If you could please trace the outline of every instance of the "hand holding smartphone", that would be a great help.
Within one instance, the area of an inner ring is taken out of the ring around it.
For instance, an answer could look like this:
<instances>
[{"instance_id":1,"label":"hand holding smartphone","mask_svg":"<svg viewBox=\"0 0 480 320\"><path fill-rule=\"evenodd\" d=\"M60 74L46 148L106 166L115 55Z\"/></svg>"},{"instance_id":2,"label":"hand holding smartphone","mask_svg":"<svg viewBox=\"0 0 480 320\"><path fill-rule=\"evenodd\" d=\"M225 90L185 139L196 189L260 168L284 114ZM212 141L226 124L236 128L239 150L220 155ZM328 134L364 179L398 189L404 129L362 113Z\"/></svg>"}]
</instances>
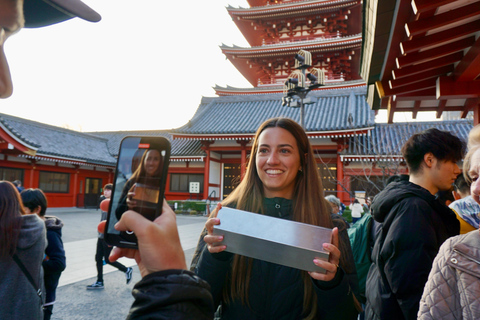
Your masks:
<instances>
[{"instance_id":1,"label":"hand holding smartphone","mask_svg":"<svg viewBox=\"0 0 480 320\"><path fill-rule=\"evenodd\" d=\"M105 234L105 239L108 244L119 247L134 248L139 247L134 232L115 230L114 226L120 219L124 212L131 210L135 211L152 221L162 213L162 206L170 156L170 142L162 137L125 137L121 143L117 163L112 194L107 219Z\"/></svg>"}]
</instances>

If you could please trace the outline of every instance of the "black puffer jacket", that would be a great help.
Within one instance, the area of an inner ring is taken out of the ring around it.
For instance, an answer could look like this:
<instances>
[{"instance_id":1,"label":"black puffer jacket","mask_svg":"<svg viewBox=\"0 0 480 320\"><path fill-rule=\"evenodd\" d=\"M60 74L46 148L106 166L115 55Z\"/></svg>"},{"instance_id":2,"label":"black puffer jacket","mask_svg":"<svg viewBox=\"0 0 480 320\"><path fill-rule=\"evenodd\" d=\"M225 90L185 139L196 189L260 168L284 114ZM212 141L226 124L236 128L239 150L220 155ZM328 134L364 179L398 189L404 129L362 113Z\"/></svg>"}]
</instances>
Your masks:
<instances>
[{"instance_id":1,"label":"black puffer jacket","mask_svg":"<svg viewBox=\"0 0 480 320\"><path fill-rule=\"evenodd\" d=\"M367 301L366 310L366 319L416 319L421 296L435 257L442 243L448 238L459 234L459 223L454 213L446 206L442 204L427 190L417 185L407 181L390 183L383 191L376 196L372 204L372 214L375 220L382 224L376 239L372 254L372 263L367 277L366 290Z\"/></svg>"},{"instance_id":2,"label":"black puffer jacket","mask_svg":"<svg viewBox=\"0 0 480 320\"><path fill-rule=\"evenodd\" d=\"M127 320L140 319L158 320L163 319L188 319L209 320L213 319L213 303L208 284L190 271L182 270L166 270L147 275L139 282L135 286L132 292L135 300L130 310Z\"/></svg>"},{"instance_id":3,"label":"black puffer jacket","mask_svg":"<svg viewBox=\"0 0 480 320\"><path fill-rule=\"evenodd\" d=\"M218 254L211 254L204 246L195 269L196 273L210 284L216 308L222 302L221 319L283 319L287 320L302 319L304 285L300 270L252 258L253 263L249 286L248 300L249 306L245 305L237 299L228 303L222 300L222 292L225 286L230 286L229 280L233 255L228 252L222 252ZM354 306L352 293L358 288L357 279L347 233L345 227L341 232L340 238L348 244L349 258L353 266L352 273L347 275L341 268L332 281L324 282L311 279L317 298L317 319L333 319L337 320L357 318L357 312ZM266 215L278 217L291 220L292 206L292 201L280 198L265 199ZM355 283L354 287L350 285L351 281Z\"/></svg>"},{"instance_id":4,"label":"black puffer jacket","mask_svg":"<svg viewBox=\"0 0 480 320\"><path fill-rule=\"evenodd\" d=\"M58 285L61 274L66 269L66 258L62 238L62 234L61 230L64 225L60 219L54 216L45 216L45 223L47 230L47 236L48 244L45 252L46 256L42 264L44 271L44 275L46 294L46 298L45 302L47 305L56 301L56 289Z\"/></svg>"}]
</instances>

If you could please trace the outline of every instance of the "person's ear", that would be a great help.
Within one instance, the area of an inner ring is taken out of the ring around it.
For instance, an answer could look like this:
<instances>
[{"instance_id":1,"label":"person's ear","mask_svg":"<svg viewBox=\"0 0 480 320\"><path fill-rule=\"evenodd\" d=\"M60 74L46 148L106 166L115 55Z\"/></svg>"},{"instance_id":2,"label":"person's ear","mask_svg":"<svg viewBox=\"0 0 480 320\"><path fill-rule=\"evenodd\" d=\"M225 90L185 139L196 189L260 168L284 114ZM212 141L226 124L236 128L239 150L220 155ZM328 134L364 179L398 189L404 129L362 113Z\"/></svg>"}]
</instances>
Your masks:
<instances>
[{"instance_id":1,"label":"person's ear","mask_svg":"<svg viewBox=\"0 0 480 320\"><path fill-rule=\"evenodd\" d=\"M36 207L32 212L33 213L39 215L40 211L41 213L41 209L42 209L40 205Z\"/></svg>"},{"instance_id":2,"label":"person's ear","mask_svg":"<svg viewBox=\"0 0 480 320\"><path fill-rule=\"evenodd\" d=\"M453 196L455 200L458 200L462 198L460 194L454 190L455 191L452 191Z\"/></svg>"},{"instance_id":3,"label":"person's ear","mask_svg":"<svg viewBox=\"0 0 480 320\"><path fill-rule=\"evenodd\" d=\"M435 156L431 153L429 152L424 155L424 161L426 165L428 168L432 168L434 164L435 160Z\"/></svg>"}]
</instances>

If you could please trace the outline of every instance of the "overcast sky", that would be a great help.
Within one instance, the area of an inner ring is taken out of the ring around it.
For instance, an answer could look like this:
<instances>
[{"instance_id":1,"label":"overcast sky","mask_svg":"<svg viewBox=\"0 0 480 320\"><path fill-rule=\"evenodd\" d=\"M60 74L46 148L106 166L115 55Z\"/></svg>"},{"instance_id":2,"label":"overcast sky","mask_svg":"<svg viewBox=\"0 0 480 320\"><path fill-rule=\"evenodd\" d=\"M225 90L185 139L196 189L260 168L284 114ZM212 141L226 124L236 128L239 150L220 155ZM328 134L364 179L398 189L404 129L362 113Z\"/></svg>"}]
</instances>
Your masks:
<instances>
[{"instance_id":1,"label":"overcast sky","mask_svg":"<svg viewBox=\"0 0 480 320\"><path fill-rule=\"evenodd\" d=\"M211 1L107 0L84 0L103 16L99 23L90 23L77 18L57 25L36 29L25 29L8 40L5 46L14 84L14 94L10 99L0 100L0 112L58 126L84 131L169 129L182 126L192 117L203 96L215 96L213 88L216 84L223 86L252 87L224 56L219 47L223 43L230 45L249 46L225 9L228 5L248 7L246 0Z\"/></svg>"}]
</instances>

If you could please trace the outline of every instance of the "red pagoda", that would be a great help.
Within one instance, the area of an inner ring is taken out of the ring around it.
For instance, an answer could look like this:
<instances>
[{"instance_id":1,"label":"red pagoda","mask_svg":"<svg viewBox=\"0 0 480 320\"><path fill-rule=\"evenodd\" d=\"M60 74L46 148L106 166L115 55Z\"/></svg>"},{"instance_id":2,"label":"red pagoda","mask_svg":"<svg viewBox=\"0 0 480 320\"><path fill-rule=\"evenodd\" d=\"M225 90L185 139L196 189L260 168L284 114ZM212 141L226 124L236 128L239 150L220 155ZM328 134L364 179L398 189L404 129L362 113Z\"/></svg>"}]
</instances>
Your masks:
<instances>
[{"instance_id":1,"label":"red pagoda","mask_svg":"<svg viewBox=\"0 0 480 320\"><path fill-rule=\"evenodd\" d=\"M313 1L247 0L251 8L239 8L227 7L228 12L248 42L252 47L221 46L222 52L251 84L254 88L214 87L216 94L220 96L245 94L282 93L284 82L295 69L294 56L301 49L308 51L312 54L312 66L324 71L326 87L317 90L331 89L336 86L344 88L366 85L359 75L360 53L362 44L361 1L357 0L319 0Z\"/></svg>"}]
</instances>

